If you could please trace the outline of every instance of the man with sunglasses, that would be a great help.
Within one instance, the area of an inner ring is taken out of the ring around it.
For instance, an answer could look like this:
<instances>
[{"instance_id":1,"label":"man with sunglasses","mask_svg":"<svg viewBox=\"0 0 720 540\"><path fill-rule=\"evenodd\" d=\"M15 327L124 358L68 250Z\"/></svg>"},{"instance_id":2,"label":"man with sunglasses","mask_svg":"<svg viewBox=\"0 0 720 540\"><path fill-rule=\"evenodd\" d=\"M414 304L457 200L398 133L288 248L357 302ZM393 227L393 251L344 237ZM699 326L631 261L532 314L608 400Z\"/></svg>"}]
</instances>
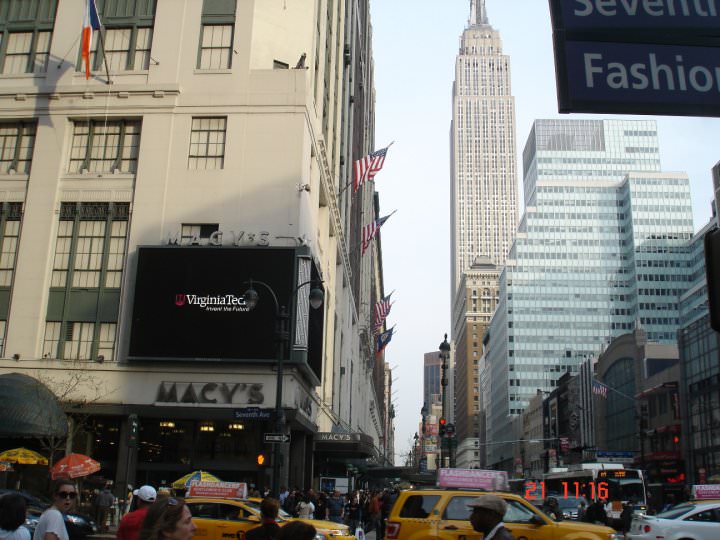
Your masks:
<instances>
[{"instance_id":1,"label":"man with sunglasses","mask_svg":"<svg viewBox=\"0 0 720 540\"><path fill-rule=\"evenodd\" d=\"M34 533L33 540L69 540L69 536L64 521L63 515L72 509L77 499L78 493L75 484L70 480L59 480L53 483L53 504L42 513Z\"/></svg>"}]
</instances>

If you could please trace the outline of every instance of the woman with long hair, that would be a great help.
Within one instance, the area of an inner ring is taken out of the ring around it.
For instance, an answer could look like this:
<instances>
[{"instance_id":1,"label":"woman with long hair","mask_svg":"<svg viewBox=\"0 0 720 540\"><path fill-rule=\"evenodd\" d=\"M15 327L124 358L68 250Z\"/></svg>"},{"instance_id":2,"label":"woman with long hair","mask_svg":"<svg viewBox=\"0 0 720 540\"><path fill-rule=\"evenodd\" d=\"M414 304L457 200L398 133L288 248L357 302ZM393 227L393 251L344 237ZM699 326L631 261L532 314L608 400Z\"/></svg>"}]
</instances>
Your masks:
<instances>
[{"instance_id":1,"label":"woman with long hair","mask_svg":"<svg viewBox=\"0 0 720 540\"><path fill-rule=\"evenodd\" d=\"M183 499L169 497L165 498L158 498L154 504L150 507L144 520L139 535L139 540L191 540L197 527L192 521L192 516L189 508L185 503Z\"/></svg>"}]
</instances>

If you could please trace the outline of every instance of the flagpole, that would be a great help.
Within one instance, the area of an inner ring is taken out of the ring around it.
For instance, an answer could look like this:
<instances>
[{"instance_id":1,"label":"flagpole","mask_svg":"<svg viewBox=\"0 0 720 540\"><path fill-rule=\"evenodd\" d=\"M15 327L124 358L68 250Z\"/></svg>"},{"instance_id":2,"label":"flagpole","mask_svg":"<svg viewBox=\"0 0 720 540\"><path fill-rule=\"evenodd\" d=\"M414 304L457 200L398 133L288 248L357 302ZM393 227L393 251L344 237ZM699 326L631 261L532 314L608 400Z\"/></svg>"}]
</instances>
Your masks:
<instances>
[{"instance_id":1,"label":"flagpole","mask_svg":"<svg viewBox=\"0 0 720 540\"><path fill-rule=\"evenodd\" d=\"M106 84L110 85L113 84L110 78L109 69L105 52L105 39L104 41L105 28L101 27L99 30L99 37L100 45L102 49L102 54L105 68L106 72L107 80Z\"/></svg>"}]
</instances>

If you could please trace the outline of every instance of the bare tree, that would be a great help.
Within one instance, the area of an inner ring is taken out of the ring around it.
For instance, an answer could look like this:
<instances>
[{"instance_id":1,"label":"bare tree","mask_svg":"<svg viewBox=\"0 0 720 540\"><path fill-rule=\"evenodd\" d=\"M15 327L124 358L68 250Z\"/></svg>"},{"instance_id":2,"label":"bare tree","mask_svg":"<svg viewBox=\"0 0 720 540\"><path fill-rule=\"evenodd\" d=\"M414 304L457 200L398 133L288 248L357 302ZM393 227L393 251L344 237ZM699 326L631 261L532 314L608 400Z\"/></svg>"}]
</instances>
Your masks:
<instances>
[{"instance_id":1,"label":"bare tree","mask_svg":"<svg viewBox=\"0 0 720 540\"><path fill-rule=\"evenodd\" d=\"M76 369L63 371L60 377L50 377L47 371L37 371L33 376L52 392L67 414L67 435L48 434L50 435L36 437L43 449L48 454L49 467L52 468L56 457L64 447L71 445L79 433L86 430L90 425L91 414L87 410L88 405L95 403L110 394L114 393L117 389L113 389L96 374L90 370ZM42 410L37 412L42 415Z\"/></svg>"}]
</instances>

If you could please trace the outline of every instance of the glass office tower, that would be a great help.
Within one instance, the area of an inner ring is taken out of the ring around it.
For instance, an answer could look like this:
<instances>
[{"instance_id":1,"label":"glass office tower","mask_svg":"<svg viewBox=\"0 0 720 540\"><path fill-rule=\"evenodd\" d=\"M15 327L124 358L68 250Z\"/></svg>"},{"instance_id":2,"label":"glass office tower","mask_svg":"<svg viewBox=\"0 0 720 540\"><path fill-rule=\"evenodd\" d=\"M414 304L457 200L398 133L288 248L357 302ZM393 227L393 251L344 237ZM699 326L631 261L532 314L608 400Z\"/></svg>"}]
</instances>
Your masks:
<instances>
[{"instance_id":1,"label":"glass office tower","mask_svg":"<svg viewBox=\"0 0 720 540\"><path fill-rule=\"evenodd\" d=\"M486 434L488 440L505 441L512 417L521 413L538 390L551 391L565 372L575 373L584 359L599 352L612 338L642 326L650 341L673 342L679 324L678 299L688 286L690 263L688 244L693 232L689 181L685 173L661 173L656 124L650 120L561 120L536 120L523 153L525 212L500 281L500 304L491 323L486 358L491 380L491 403ZM502 445L489 445L489 464L499 463L513 454Z\"/></svg>"}]
</instances>

